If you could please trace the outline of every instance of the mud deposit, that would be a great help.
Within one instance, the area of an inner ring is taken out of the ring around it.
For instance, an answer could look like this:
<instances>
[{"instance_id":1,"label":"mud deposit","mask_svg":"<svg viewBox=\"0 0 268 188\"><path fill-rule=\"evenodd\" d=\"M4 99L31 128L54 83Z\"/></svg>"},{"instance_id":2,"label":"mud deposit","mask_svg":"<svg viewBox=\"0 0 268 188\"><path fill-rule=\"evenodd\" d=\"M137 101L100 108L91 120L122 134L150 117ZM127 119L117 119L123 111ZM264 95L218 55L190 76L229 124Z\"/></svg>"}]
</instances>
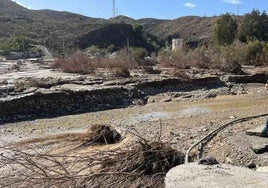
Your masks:
<instances>
[{"instance_id":1,"label":"mud deposit","mask_svg":"<svg viewBox=\"0 0 268 188\"><path fill-rule=\"evenodd\" d=\"M203 79L197 78L198 82L178 83L178 79L173 79L156 76L147 76L142 83L137 76L127 80L119 80L115 81L109 80L104 81L99 79L87 77L79 77L73 75L65 80L49 79L49 85L42 85L48 81L40 79L38 91L26 88L20 91L10 89L8 94L2 93L1 105L4 107L0 109L2 120L10 115L5 109L17 109L11 116L18 118L11 122L2 121L0 127L0 146L3 147L11 144L33 147L41 154L50 153L67 153L84 155L96 151L114 149L118 150L129 145L124 145L134 138L129 132L134 133L140 137L152 141L159 141L167 143L174 149L183 154L194 143L222 124L236 118L268 113L268 96L263 83L255 84L234 84L230 86L216 78L208 87L207 82L208 78ZM192 159L196 161L201 157L214 156L219 162L254 169L268 165L268 152L259 154L253 151L257 143L267 143L267 138L246 135L246 131L264 125L266 118L262 117L235 124L222 130L213 138L191 152ZM77 149L78 140L95 124L110 125L120 132L125 139L121 143L101 148L97 146ZM55 108L60 105L54 103L59 97L63 103L59 112L56 116L37 116L43 112L54 113ZM12 88L14 84L10 79L2 85ZM54 96L52 103L47 104L49 96ZM36 112L36 104L41 104ZM11 169L1 169L2 173ZM160 183L163 187L163 174ZM7 155L0 149L0 154ZM74 111L71 110L83 108L82 110ZM43 101L45 95L48 99ZM27 113L34 110L33 114ZM106 99L101 103L103 97ZM28 104L27 100L33 102ZM75 106L72 104L80 104ZM19 109L16 105L20 105Z\"/></svg>"}]
</instances>

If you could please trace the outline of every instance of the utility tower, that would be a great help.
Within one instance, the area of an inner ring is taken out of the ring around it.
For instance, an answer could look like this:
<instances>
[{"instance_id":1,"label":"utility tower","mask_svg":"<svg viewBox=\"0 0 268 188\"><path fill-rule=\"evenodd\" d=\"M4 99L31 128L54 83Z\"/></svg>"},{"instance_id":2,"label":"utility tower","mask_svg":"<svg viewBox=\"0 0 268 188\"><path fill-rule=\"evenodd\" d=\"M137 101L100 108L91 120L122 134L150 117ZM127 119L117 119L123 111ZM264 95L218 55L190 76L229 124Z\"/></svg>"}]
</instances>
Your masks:
<instances>
[{"instance_id":1,"label":"utility tower","mask_svg":"<svg viewBox=\"0 0 268 188\"><path fill-rule=\"evenodd\" d=\"M111 16L115 17L116 15L115 2L115 0L113 0L113 8L112 13L113 15Z\"/></svg>"}]
</instances>

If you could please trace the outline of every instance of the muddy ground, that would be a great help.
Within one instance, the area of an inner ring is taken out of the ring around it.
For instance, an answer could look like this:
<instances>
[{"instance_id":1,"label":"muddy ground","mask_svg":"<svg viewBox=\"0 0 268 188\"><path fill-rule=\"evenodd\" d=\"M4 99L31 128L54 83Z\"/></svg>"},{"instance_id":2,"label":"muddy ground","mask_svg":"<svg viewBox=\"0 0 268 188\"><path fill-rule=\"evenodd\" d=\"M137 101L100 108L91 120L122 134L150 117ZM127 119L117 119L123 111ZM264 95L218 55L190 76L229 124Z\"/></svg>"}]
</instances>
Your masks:
<instances>
[{"instance_id":1,"label":"muddy ground","mask_svg":"<svg viewBox=\"0 0 268 188\"><path fill-rule=\"evenodd\" d=\"M133 104L120 109L114 109L48 118L5 123L0 125L0 147L20 143L34 143L35 150L37 147L39 153L58 153L60 148L66 147L65 143L60 143L56 141L52 141L51 136L62 134L85 133L93 124L105 124L113 126L118 131L129 139L129 132L134 132L141 137L151 141L158 140L169 143L173 148L180 152L185 153L188 148L209 133L224 123L240 118L259 115L268 113L268 93L263 84L257 83L252 83L248 84L236 84L230 89L228 85L208 90L204 89L200 89L184 92L172 92L162 93L149 97L146 103L139 104L139 101L133 101ZM213 156L221 163L226 163L234 165L255 168L268 165L267 138L246 135L246 130L263 127L266 121L266 117L260 117L231 125L221 131L208 142L194 149L190 154L192 159L196 161L200 158L208 156ZM20 70L12 71L10 67L5 64L2 68L2 73L0 77L3 87L12 88L15 83L24 79L31 78L49 78L73 80L80 80L81 75L61 73L50 69L46 65L41 71L39 65L31 64L23 64ZM205 77L212 74L205 72L201 74L192 74L195 76ZM258 154L252 150L257 147L263 151ZM60 152L65 152L63 148ZM163 185L162 179L160 184ZM15 94L19 94L16 90ZM114 147L122 147L119 145ZM124 143L121 144L125 147Z\"/></svg>"},{"instance_id":2,"label":"muddy ground","mask_svg":"<svg viewBox=\"0 0 268 188\"><path fill-rule=\"evenodd\" d=\"M173 97L168 93L151 96L148 100L149 102L145 106L134 105L127 108L88 113L45 119L38 119L31 121L27 121L5 124L0 126L0 136L2 144L10 142L20 141L31 138L37 138L49 135L74 132L84 132L93 124L109 124L126 133L128 129L137 131L143 137L150 139L154 139L158 138L160 128L160 124L162 124L161 140L169 142L175 148L179 151L184 152L194 143L214 129L220 126L219 125L237 118L268 113L268 99L267 92L262 84L247 84L243 85L245 89L245 94L237 95L220 95L214 98L177 98ZM255 154L250 147L254 144L268 140L267 139L254 136L249 136L245 134L246 130L259 127L265 125L265 117L254 119L233 125L221 131L218 135L205 145L202 156L214 156L221 162L229 163L240 166L245 166L251 163L261 166L268 165L268 157L267 153L259 154ZM200 155L200 151L194 150L191 154Z\"/></svg>"}]
</instances>

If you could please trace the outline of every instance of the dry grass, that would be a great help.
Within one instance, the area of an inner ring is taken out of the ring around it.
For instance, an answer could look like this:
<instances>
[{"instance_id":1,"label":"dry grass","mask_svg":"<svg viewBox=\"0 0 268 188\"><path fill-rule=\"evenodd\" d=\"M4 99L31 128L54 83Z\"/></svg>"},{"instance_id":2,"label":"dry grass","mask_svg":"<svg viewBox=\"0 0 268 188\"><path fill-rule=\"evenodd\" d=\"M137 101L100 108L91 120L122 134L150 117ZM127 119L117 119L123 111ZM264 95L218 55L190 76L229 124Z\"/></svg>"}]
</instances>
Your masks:
<instances>
[{"instance_id":1,"label":"dry grass","mask_svg":"<svg viewBox=\"0 0 268 188\"><path fill-rule=\"evenodd\" d=\"M62 70L63 72L78 73L90 73L96 65L97 64L96 60L93 60L87 57L83 52L79 51L78 51L75 53L67 58L59 57L55 60L54 67L55 68Z\"/></svg>"},{"instance_id":2,"label":"dry grass","mask_svg":"<svg viewBox=\"0 0 268 188\"><path fill-rule=\"evenodd\" d=\"M118 56L118 57L114 59L110 59L105 57L99 58L101 57L91 58L86 55L86 54L81 51L78 51L69 57L65 58L61 57L57 58L53 66L53 68L59 69L63 71L63 72L76 73L86 74L90 73L94 73L97 69L102 68L106 69L111 72L111 73L117 77L127 77L131 76L129 70L133 68L134 64L130 62L129 58L126 56Z\"/></svg>"}]
</instances>

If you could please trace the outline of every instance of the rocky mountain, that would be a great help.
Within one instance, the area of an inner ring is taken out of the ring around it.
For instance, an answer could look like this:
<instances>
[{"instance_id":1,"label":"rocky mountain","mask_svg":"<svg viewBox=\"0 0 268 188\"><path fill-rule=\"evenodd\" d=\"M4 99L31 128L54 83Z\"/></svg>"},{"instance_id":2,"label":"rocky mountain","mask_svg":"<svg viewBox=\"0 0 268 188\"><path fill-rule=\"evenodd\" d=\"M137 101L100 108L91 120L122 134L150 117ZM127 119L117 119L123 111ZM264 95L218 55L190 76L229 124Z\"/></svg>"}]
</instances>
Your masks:
<instances>
[{"instance_id":1,"label":"rocky mountain","mask_svg":"<svg viewBox=\"0 0 268 188\"><path fill-rule=\"evenodd\" d=\"M114 18L108 19L92 18L68 12L64 12L51 10L31 10L21 6L10 0L0 0L0 39L10 37L16 35L20 35L25 36L30 39L33 43L45 45L52 50L59 52L68 49L72 49L80 47L85 48L92 45L96 45L100 47L107 47L112 44L120 48L126 45L128 37L130 46L143 47L150 51L154 51L161 47L173 37L179 37L185 39L193 38L197 39L210 37L216 18L217 17L196 17L194 16L184 17L172 20L164 20L149 18L141 19L137 20L123 16L119 16ZM143 29L143 35L139 36L133 32L133 27L136 25L141 25Z\"/></svg>"}]
</instances>

